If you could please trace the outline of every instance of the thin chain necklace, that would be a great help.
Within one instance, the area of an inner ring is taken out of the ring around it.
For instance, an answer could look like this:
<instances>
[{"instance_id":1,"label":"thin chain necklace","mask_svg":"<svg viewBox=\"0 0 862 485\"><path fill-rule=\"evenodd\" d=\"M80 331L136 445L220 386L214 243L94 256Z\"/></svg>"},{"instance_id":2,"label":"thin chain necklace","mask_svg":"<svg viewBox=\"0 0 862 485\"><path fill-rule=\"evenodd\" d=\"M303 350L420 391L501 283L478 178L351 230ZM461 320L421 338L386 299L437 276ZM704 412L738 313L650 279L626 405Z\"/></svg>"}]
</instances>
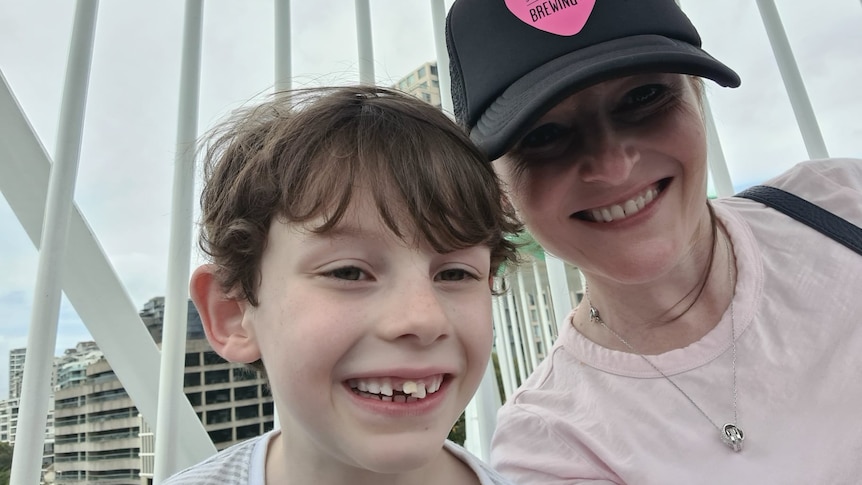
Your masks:
<instances>
[{"instance_id":1,"label":"thin chain necklace","mask_svg":"<svg viewBox=\"0 0 862 485\"><path fill-rule=\"evenodd\" d=\"M633 346L619 334L608 326L601 317L599 311L592 304L587 286L585 292L590 311L589 318L592 323L598 323L618 339L630 352L639 356L683 395L719 432L722 442L736 452L741 452L744 439L744 431L735 423L738 423L737 402L737 378L736 367L737 353L735 337L735 328L733 298L734 283L732 273L732 254L727 240L725 240L728 262L728 272L731 288L731 300L730 305L731 327L732 368L733 384L732 388L733 406L733 422L720 426L672 379L643 354L635 350Z\"/></svg>"}]
</instances>

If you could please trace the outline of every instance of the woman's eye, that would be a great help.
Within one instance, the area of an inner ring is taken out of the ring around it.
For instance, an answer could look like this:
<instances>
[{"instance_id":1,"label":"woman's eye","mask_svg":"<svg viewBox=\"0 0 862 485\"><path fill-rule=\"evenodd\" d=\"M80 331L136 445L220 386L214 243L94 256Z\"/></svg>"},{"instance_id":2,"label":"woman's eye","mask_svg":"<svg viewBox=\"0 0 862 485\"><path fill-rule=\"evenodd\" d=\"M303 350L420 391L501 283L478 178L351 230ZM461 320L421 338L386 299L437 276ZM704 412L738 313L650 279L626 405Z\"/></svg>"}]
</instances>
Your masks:
<instances>
[{"instance_id":1,"label":"woman's eye","mask_svg":"<svg viewBox=\"0 0 862 485\"><path fill-rule=\"evenodd\" d=\"M333 278L345 280L356 281L360 280L367 279L367 277L363 271L356 267L350 266L348 267L338 268L331 271L325 273L325 275Z\"/></svg>"},{"instance_id":2,"label":"woman's eye","mask_svg":"<svg viewBox=\"0 0 862 485\"><path fill-rule=\"evenodd\" d=\"M461 269L453 269L455 268L442 271L438 274L437 279L443 281L460 281L465 279L470 278L476 279L474 275L465 270Z\"/></svg>"},{"instance_id":3,"label":"woman's eye","mask_svg":"<svg viewBox=\"0 0 862 485\"><path fill-rule=\"evenodd\" d=\"M532 130L523 137L520 144L522 149L538 149L546 147L553 144L562 138L565 134L566 128L559 124L553 123L549 123L540 126Z\"/></svg>"},{"instance_id":4,"label":"woman's eye","mask_svg":"<svg viewBox=\"0 0 862 485\"><path fill-rule=\"evenodd\" d=\"M651 106L665 99L669 91L667 86L659 84L650 84L635 88L630 91L622 98L618 111L628 111L635 110Z\"/></svg>"}]
</instances>

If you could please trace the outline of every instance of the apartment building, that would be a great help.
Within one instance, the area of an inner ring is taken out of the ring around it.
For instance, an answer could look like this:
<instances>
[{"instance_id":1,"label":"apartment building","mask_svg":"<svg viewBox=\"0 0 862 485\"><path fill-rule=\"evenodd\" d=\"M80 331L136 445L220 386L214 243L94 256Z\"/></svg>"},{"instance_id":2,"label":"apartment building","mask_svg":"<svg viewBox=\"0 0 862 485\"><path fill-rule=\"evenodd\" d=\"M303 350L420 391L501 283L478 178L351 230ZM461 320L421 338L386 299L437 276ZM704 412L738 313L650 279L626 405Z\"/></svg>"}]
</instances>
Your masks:
<instances>
[{"instance_id":1,"label":"apartment building","mask_svg":"<svg viewBox=\"0 0 862 485\"><path fill-rule=\"evenodd\" d=\"M55 451L54 475L57 484L141 485L151 484L153 475L154 424L145 422L107 361L103 358L87 365L85 379L55 391ZM264 379L259 373L248 370L244 365L226 362L214 352L204 338L199 316L190 303L189 327L185 358L184 392L217 448L221 449L272 429L274 422L273 403ZM141 316L154 338L160 342L164 298L157 298L148 302Z\"/></svg>"},{"instance_id":2,"label":"apartment building","mask_svg":"<svg viewBox=\"0 0 862 485\"><path fill-rule=\"evenodd\" d=\"M399 90L410 94L439 108L441 107L441 99L436 62L427 62L422 65L398 81L393 87Z\"/></svg>"}]
</instances>

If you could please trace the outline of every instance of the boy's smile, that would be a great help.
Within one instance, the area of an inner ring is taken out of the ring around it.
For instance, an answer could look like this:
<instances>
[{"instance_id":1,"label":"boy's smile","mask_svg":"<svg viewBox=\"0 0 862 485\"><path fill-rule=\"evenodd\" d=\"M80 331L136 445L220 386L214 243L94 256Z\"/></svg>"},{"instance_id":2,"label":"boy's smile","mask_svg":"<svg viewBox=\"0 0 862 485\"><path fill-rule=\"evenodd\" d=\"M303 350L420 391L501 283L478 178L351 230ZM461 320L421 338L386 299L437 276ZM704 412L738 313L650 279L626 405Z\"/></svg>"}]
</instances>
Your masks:
<instances>
[{"instance_id":1,"label":"boy's smile","mask_svg":"<svg viewBox=\"0 0 862 485\"><path fill-rule=\"evenodd\" d=\"M441 456L441 444L476 390L487 366L492 337L490 294L490 250L482 245L440 254L409 234L403 240L394 235L380 220L375 206L358 193L340 224L322 235L309 230L322 220L301 227L274 220L262 259L258 307L247 306L243 320L266 366L283 431L286 465L295 468L328 462L356 484L356 473L399 473L405 471L427 475Z\"/></svg>"},{"instance_id":2,"label":"boy's smile","mask_svg":"<svg viewBox=\"0 0 862 485\"><path fill-rule=\"evenodd\" d=\"M437 374L425 378L409 379L388 377L378 378L358 378L350 379L347 383L352 390L358 395L367 398L390 402L411 402L425 398L435 393L441 388L445 375Z\"/></svg>"}]
</instances>

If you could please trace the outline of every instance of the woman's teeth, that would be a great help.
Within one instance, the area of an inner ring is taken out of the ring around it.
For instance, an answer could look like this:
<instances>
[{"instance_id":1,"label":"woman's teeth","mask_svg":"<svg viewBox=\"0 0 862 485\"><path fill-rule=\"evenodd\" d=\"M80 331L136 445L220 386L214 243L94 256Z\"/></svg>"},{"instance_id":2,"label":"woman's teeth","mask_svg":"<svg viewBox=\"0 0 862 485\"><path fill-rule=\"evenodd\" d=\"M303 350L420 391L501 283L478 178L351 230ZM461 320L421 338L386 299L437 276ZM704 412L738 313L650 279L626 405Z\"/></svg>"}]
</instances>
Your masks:
<instances>
[{"instance_id":1,"label":"woman's teeth","mask_svg":"<svg viewBox=\"0 0 862 485\"><path fill-rule=\"evenodd\" d=\"M627 218L637 213L658 196L658 189L652 186L637 196L620 204L616 204L604 207L584 211L588 218L596 222L610 222Z\"/></svg>"}]
</instances>

